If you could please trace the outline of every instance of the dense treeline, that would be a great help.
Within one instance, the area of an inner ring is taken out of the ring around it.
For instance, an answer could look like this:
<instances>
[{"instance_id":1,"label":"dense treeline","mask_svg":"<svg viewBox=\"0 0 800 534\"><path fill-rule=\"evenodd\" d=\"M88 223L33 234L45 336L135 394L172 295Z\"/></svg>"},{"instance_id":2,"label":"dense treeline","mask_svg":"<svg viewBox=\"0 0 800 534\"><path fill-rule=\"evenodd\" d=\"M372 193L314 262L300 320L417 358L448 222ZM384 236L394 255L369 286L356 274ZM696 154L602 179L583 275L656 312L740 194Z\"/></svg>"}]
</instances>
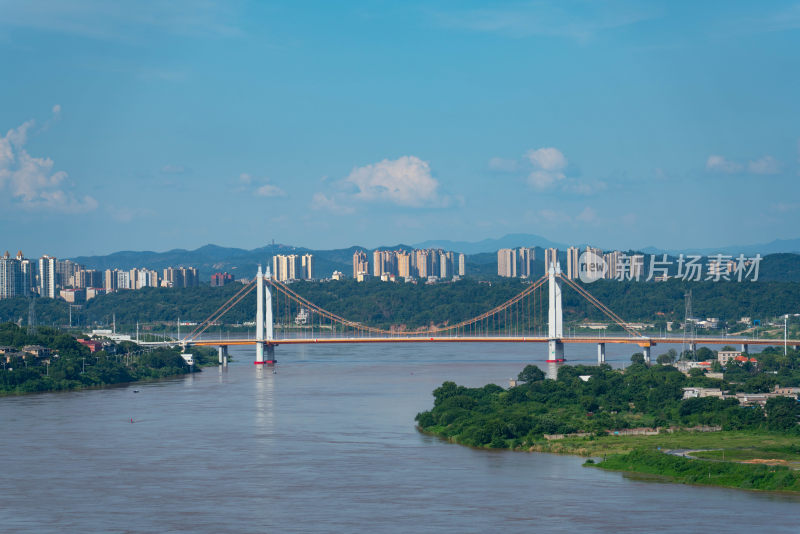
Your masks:
<instances>
[{"instance_id":1,"label":"dense treeline","mask_svg":"<svg viewBox=\"0 0 800 534\"><path fill-rule=\"evenodd\" d=\"M682 400L683 387L698 386L729 388L729 384L702 376L687 377L674 367L658 365L649 367L643 363L634 363L623 372L608 367L566 366L559 369L557 380L545 379L543 373L531 365L526 367L519 377L527 382L507 390L491 384L481 388L467 388L448 381L434 391L434 408L418 414L416 419L421 429L469 446L501 448L530 446L545 434L594 433L637 427L692 427L698 425L717 425L726 430L766 430L799 433L797 421L800 411L796 400L786 397L770 398L765 408L740 406L737 400L708 397ZM800 353L794 351L790 358L795 367L800 359ZM793 374L789 382L793 385L800 383L800 375Z\"/></svg>"},{"instance_id":2,"label":"dense treeline","mask_svg":"<svg viewBox=\"0 0 800 534\"><path fill-rule=\"evenodd\" d=\"M178 349L163 348L147 351L130 342L109 345L105 350L92 353L73 336L49 327L39 327L35 334L31 334L11 323L1 323L0 328L0 346L11 347L19 351L27 345L38 345L48 348L59 356L46 359L17 355L11 357L11 361L7 361L7 356L0 354L3 364L0 374L0 394L67 390L106 385L184 374L197 370L200 365L212 360L211 351L199 349L194 356L197 363L193 369L186 365Z\"/></svg>"},{"instance_id":3,"label":"dense treeline","mask_svg":"<svg viewBox=\"0 0 800 534\"><path fill-rule=\"evenodd\" d=\"M478 315L507 300L525 288L525 282L518 279L499 279L490 283L467 279L452 283L424 284L387 283L372 279L362 283L351 280L324 282L300 282L290 285L294 291L329 311L359 322L382 327L405 325L408 329L457 322ZM662 283L599 281L584 287L627 321L659 322L684 319L684 294L691 288L695 315L699 317L715 317L733 323L743 316L758 318L776 317L790 310L800 309L800 284L788 282L686 282L672 280ZM73 310L73 324L109 324L115 314L118 325L130 326L136 323L173 322L179 320L202 321L240 289L240 283L219 288L204 286L193 288L150 288L134 291L122 291L90 300L79 310ZM606 320L605 316L566 286L563 293L565 321ZM68 323L69 305L60 300L38 298L35 303L38 324L63 325ZM28 300L19 298L0 300L0 320L27 324ZM254 320L255 291L222 318L227 324ZM547 298L546 287L542 289L541 308L538 301L525 304L518 312L523 315L537 311L536 323L542 325L546 315ZM276 310L284 309L285 299L274 294ZM504 318L500 317L493 325L502 329Z\"/></svg>"}]
</instances>

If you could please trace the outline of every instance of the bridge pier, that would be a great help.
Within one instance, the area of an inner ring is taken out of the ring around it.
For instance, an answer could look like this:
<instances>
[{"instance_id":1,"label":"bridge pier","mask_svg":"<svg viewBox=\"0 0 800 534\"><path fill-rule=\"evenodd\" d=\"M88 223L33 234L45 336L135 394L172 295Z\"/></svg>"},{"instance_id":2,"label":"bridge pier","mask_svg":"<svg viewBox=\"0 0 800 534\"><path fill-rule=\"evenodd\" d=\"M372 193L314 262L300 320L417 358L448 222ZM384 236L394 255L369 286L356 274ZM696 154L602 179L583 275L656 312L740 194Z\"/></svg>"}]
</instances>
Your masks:
<instances>
[{"instance_id":1,"label":"bridge pier","mask_svg":"<svg viewBox=\"0 0 800 534\"><path fill-rule=\"evenodd\" d=\"M228 346L218 346L218 360L220 365L227 366L228 360Z\"/></svg>"},{"instance_id":2,"label":"bridge pier","mask_svg":"<svg viewBox=\"0 0 800 534\"><path fill-rule=\"evenodd\" d=\"M597 346L598 365L605 363L605 343L598 343Z\"/></svg>"},{"instance_id":3,"label":"bridge pier","mask_svg":"<svg viewBox=\"0 0 800 534\"><path fill-rule=\"evenodd\" d=\"M741 352L744 354L748 353L748 345L743 343L742 345L741 343Z\"/></svg>"},{"instance_id":4,"label":"bridge pier","mask_svg":"<svg viewBox=\"0 0 800 534\"><path fill-rule=\"evenodd\" d=\"M651 347L649 346L645 346L644 348L643 346L643 351L644 359L645 363L649 365L651 362Z\"/></svg>"},{"instance_id":5,"label":"bridge pier","mask_svg":"<svg viewBox=\"0 0 800 534\"><path fill-rule=\"evenodd\" d=\"M564 353L564 345L562 341L557 339L552 339L548 341L548 356L547 363L558 362L565 362Z\"/></svg>"}]
</instances>

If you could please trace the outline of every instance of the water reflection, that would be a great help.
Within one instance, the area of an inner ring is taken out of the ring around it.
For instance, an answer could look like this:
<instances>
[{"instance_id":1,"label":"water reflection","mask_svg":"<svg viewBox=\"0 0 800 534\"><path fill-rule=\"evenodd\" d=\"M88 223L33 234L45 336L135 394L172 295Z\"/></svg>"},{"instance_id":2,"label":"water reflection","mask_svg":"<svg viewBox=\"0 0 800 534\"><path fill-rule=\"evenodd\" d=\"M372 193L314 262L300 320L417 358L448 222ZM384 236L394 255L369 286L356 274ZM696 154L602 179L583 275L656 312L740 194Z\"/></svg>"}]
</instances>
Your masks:
<instances>
[{"instance_id":1,"label":"water reflection","mask_svg":"<svg viewBox=\"0 0 800 534\"><path fill-rule=\"evenodd\" d=\"M266 443L272 441L275 428L275 387L277 375L277 370L275 366L255 365L255 422L256 428L255 436Z\"/></svg>"}]
</instances>

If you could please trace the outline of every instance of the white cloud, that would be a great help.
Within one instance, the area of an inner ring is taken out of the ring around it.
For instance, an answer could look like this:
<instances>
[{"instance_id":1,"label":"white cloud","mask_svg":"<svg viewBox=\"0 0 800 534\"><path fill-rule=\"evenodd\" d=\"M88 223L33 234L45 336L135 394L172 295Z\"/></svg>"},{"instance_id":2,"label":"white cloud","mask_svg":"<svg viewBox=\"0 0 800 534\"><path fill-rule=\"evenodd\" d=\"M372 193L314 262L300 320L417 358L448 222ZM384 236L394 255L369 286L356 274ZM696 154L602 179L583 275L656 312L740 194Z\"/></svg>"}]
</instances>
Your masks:
<instances>
[{"instance_id":1,"label":"white cloud","mask_svg":"<svg viewBox=\"0 0 800 534\"><path fill-rule=\"evenodd\" d=\"M52 114L58 116L61 112L61 106L58 104L57 104L52 107Z\"/></svg>"},{"instance_id":2,"label":"white cloud","mask_svg":"<svg viewBox=\"0 0 800 534\"><path fill-rule=\"evenodd\" d=\"M563 173L555 173L538 170L531 172L528 176L528 183L535 188L540 190L547 189L553 186L557 180L563 179L564 177Z\"/></svg>"},{"instance_id":3,"label":"white cloud","mask_svg":"<svg viewBox=\"0 0 800 534\"><path fill-rule=\"evenodd\" d=\"M751 161L748 164L748 169L750 173L762 175L778 174L780 171L780 163L771 156L770 155L766 155L757 160Z\"/></svg>"},{"instance_id":4,"label":"white cloud","mask_svg":"<svg viewBox=\"0 0 800 534\"><path fill-rule=\"evenodd\" d=\"M729 174L739 173L743 170L743 166L739 163L728 160L724 157L719 155L710 155L707 160L706 165L706 169L710 171L719 172Z\"/></svg>"},{"instance_id":5,"label":"white cloud","mask_svg":"<svg viewBox=\"0 0 800 534\"><path fill-rule=\"evenodd\" d=\"M0 192L8 196L18 205L26 209L48 209L65 213L76 213L94 210L98 205L97 201L89 195L79 199L66 190L67 173L63 171L53 171L54 163L50 158L40 158L31 156L25 148L28 138L28 131L35 125L34 121L27 121L17 128L9 130L5 136L0 139Z\"/></svg>"},{"instance_id":6,"label":"white cloud","mask_svg":"<svg viewBox=\"0 0 800 534\"><path fill-rule=\"evenodd\" d=\"M546 147L547 148L532 149L527 151L525 156L533 166L534 170L528 175L528 183L537 189L546 189L552 187L555 183L564 179L565 175L562 171L567 165L567 160L563 153L556 148Z\"/></svg>"},{"instance_id":7,"label":"white cloud","mask_svg":"<svg viewBox=\"0 0 800 534\"><path fill-rule=\"evenodd\" d=\"M548 146L547 148L532 149L527 151L525 155L531 162L535 166L548 171L560 170L566 167L568 161L560 150Z\"/></svg>"},{"instance_id":8,"label":"white cloud","mask_svg":"<svg viewBox=\"0 0 800 534\"><path fill-rule=\"evenodd\" d=\"M286 196L286 194L283 190L278 187L271 184L266 184L257 188L255 193L259 196L266 197L279 197Z\"/></svg>"},{"instance_id":9,"label":"white cloud","mask_svg":"<svg viewBox=\"0 0 800 534\"><path fill-rule=\"evenodd\" d=\"M498 157L494 157L489 160L488 165L489 169L497 171L506 172L513 172L517 170L519 165L517 161L512 159L506 159Z\"/></svg>"},{"instance_id":10,"label":"white cloud","mask_svg":"<svg viewBox=\"0 0 800 534\"><path fill-rule=\"evenodd\" d=\"M248 173L241 173L238 178L239 185L234 188L234 192L251 194L262 197L281 197L288 196L286 192L278 186L271 184L269 178L257 178Z\"/></svg>"},{"instance_id":11,"label":"white cloud","mask_svg":"<svg viewBox=\"0 0 800 534\"><path fill-rule=\"evenodd\" d=\"M313 210L324 211L328 211L337 215L351 214L355 211L353 207L341 204L334 195L328 196L322 193L315 193L312 198L311 206Z\"/></svg>"},{"instance_id":12,"label":"white cloud","mask_svg":"<svg viewBox=\"0 0 800 534\"><path fill-rule=\"evenodd\" d=\"M385 159L377 163L355 168L345 180L358 188L355 198L366 201L386 201L404 206L419 207L439 204L440 200L437 192L439 184L431 175L429 163L422 160L415 156L404 156L394 160Z\"/></svg>"},{"instance_id":13,"label":"white cloud","mask_svg":"<svg viewBox=\"0 0 800 534\"><path fill-rule=\"evenodd\" d=\"M766 155L756 160L749 161L746 166L741 163L727 159L719 155L712 155L707 159L706 166L706 170L728 174L738 174L746 171L751 174L766 175L776 174L780 173L781 169L780 163L770 155Z\"/></svg>"}]
</instances>

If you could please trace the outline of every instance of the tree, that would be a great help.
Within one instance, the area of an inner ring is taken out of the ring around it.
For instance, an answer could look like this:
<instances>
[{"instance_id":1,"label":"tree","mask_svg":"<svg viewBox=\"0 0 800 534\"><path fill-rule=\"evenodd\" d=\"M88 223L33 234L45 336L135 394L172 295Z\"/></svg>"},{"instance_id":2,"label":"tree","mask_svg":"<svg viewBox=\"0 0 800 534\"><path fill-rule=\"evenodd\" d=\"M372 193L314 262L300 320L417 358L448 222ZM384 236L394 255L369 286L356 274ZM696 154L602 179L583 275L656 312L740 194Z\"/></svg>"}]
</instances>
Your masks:
<instances>
[{"instance_id":1,"label":"tree","mask_svg":"<svg viewBox=\"0 0 800 534\"><path fill-rule=\"evenodd\" d=\"M676 357L676 353L674 349L670 349L667 353L664 353L658 356L656 362L663 365L674 363Z\"/></svg>"},{"instance_id":2,"label":"tree","mask_svg":"<svg viewBox=\"0 0 800 534\"><path fill-rule=\"evenodd\" d=\"M545 373L540 369L536 366L532 365L527 365L518 375L517 379L520 381L530 383L537 382L545 379Z\"/></svg>"},{"instance_id":3,"label":"tree","mask_svg":"<svg viewBox=\"0 0 800 534\"><path fill-rule=\"evenodd\" d=\"M715 355L713 351L706 347L700 347L696 352L696 361L709 361L715 359Z\"/></svg>"},{"instance_id":4,"label":"tree","mask_svg":"<svg viewBox=\"0 0 800 534\"><path fill-rule=\"evenodd\" d=\"M798 417L800 414L800 405L794 398L786 397L773 397L768 399L766 404L767 424L770 430L784 431L797 429Z\"/></svg>"},{"instance_id":5,"label":"tree","mask_svg":"<svg viewBox=\"0 0 800 534\"><path fill-rule=\"evenodd\" d=\"M635 353L631 356L630 361L634 364L644 364L645 362L644 355L641 353Z\"/></svg>"}]
</instances>

